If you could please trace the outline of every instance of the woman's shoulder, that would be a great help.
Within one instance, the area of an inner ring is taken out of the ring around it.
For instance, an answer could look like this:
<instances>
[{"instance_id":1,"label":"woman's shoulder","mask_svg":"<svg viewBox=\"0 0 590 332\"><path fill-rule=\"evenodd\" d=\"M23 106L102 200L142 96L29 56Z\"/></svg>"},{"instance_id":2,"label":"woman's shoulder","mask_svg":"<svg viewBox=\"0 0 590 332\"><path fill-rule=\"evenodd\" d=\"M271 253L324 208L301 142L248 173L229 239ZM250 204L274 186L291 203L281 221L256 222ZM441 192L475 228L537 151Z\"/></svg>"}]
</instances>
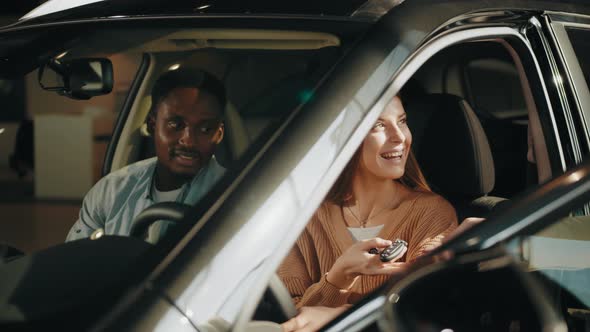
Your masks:
<instances>
[{"instance_id":1,"label":"woman's shoulder","mask_svg":"<svg viewBox=\"0 0 590 332\"><path fill-rule=\"evenodd\" d=\"M412 194L414 197L413 206L412 204L411 215L420 216L420 220L426 221L427 220L429 224L433 224L433 220L439 220L445 225L449 223L456 225L457 216L453 205L443 197L433 192L425 191L420 191L414 190Z\"/></svg>"},{"instance_id":2,"label":"woman's shoulder","mask_svg":"<svg viewBox=\"0 0 590 332\"><path fill-rule=\"evenodd\" d=\"M318 208L313 215L309 223L319 223L326 222L333 218L340 210L340 206L333 203L327 202L323 202Z\"/></svg>"},{"instance_id":3,"label":"woman's shoulder","mask_svg":"<svg viewBox=\"0 0 590 332\"><path fill-rule=\"evenodd\" d=\"M447 209L454 210L453 206L445 198L438 194L433 192L421 190L412 189L408 189L408 197L414 202L414 206L417 207L423 206L425 207L441 209Z\"/></svg>"}]
</instances>

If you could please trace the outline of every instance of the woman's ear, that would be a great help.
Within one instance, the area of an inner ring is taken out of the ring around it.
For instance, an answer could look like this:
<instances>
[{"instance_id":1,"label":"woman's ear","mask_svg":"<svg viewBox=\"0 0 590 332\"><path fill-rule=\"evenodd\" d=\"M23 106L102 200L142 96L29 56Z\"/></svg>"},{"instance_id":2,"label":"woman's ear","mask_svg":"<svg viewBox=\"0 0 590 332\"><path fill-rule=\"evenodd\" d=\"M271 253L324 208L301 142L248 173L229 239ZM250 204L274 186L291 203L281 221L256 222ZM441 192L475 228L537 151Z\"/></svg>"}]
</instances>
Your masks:
<instances>
[{"instance_id":1,"label":"woman's ear","mask_svg":"<svg viewBox=\"0 0 590 332\"><path fill-rule=\"evenodd\" d=\"M215 144L219 144L222 140L224 136L224 124L225 123L221 122L218 128L217 138L216 136L215 140Z\"/></svg>"}]
</instances>

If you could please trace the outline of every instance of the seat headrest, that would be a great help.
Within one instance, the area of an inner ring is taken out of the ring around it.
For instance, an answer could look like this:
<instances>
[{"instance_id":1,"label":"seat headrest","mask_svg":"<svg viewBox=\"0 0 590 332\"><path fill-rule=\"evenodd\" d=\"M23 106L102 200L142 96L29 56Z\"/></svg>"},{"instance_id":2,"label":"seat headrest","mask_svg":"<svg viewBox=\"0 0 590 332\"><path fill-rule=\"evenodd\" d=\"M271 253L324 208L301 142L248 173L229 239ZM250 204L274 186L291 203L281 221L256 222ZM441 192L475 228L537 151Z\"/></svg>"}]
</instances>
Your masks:
<instances>
[{"instance_id":1,"label":"seat headrest","mask_svg":"<svg viewBox=\"0 0 590 332\"><path fill-rule=\"evenodd\" d=\"M447 94L429 94L412 101L407 101L404 106L408 115L408 120L413 136L413 145L415 154L428 182L432 185L434 190L444 195L452 196L475 197L486 195L493 190L495 182L495 173L492 154L486 135L477 117L468 103L459 97Z\"/></svg>"}]
</instances>

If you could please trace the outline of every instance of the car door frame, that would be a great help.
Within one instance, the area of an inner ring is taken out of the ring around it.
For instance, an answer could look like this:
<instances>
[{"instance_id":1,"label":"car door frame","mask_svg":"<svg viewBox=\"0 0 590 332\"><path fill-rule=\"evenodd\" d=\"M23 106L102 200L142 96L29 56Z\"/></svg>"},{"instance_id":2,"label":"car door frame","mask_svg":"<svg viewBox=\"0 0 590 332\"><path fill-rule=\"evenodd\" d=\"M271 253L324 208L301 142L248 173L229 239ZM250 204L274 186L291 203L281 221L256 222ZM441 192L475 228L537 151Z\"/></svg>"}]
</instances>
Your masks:
<instances>
[{"instance_id":1,"label":"car door frame","mask_svg":"<svg viewBox=\"0 0 590 332\"><path fill-rule=\"evenodd\" d=\"M587 156L590 152L590 91L570 39L565 28L571 27L587 29L590 34L590 16L557 12L546 12L543 16L543 23L551 42L553 52L562 77L567 85L566 87L570 90L571 99L570 103L575 106L575 112L571 115L577 117L580 122L579 126L583 128L583 132L578 134L579 145L582 158Z\"/></svg>"},{"instance_id":2,"label":"car door frame","mask_svg":"<svg viewBox=\"0 0 590 332\"><path fill-rule=\"evenodd\" d=\"M432 43L439 42L441 48L460 41L507 36L521 40L523 45L527 45L526 39L513 27L499 27L497 22L491 22L491 27L483 27L479 24L469 32L466 26L454 25L457 29L441 30L427 37L419 36L410 41L392 39L390 28L381 25L376 28L375 34L360 44L384 43L391 45L386 54L366 54L368 49L351 51L351 55L365 52L363 59L372 58L371 66L363 68L363 75L370 74L365 84L358 85L360 77L350 80L351 75L359 73L351 70L334 75L328 79L319 95L319 101L313 102L292 123L290 129L297 130L309 129L310 136L316 140L327 139L343 124L342 117L349 107L358 111L362 118L348 119L344 134L347 140L339 142L338 155L322 163L322 179L317 182L312 195L307 197L298 210L295 218L290 218L286 229L282 232L281 245L273 249L273 255L265 256L258 275L262 280L248 291L248 300L239 304L244 308L233 325L238 332L244 329L266 287L265 280L269 279L300 233L330 187L381 112L387 100L394 96L411 76L433 53ZM246 195L244 185L263 194L255 207L262 208L272 203L275 214L261 210L255 215L246 214L252 207L243 211L236 210L243 204L229 196L225 202L236 203L234 208L226 210L218 209L204 216L203 220L216 218L216 228L210 223L199 223L190 231L179 245L148 279L150 286L174 301L176 306L190 317L185 300L193 282L211 262L211 256L217 253L213 250L249 225L256 226L277 218L276 209L286 208L283 212L293 211L293 207L279 205L282 193L281 181L266 181L266 187L254 186L258 182L251 178L244 180L242 185L233 194L235 199ZM309 141L302 146L301 137L291 133L277 138L273 146L269 146L267 156L261 157L262 167L252 167L250 175L255 174L275 177L279 174L299 173L303 163L308 164L317 155ZM302 163L295 164L278 159L276 144L284 144L293 148L293 153L302 157ZM354 57L349 57L339 64L343 66L358 64ZM230 226L233 232L217 233L221 226ZM273 162L284 167L280 171L268 168ZM474 31L489 30L487 35L473 35ZM343 102L340 96L348 92L352 97ZM198 273L190 277L179 271L191 271ZM532 65L540 72L533 55ZM539 103L550 100L543 91L544 97ZM206 249L199 255L194 255L195 250ZM417 50L409 55L408 45L412 51L417 44ZM454 42L441 42L443 38L450 39ZM282 175L283 180L290 181L288 176ZM314 113L313 110L323 110L323 113ZM376 49L386 49L385 45ZM551 133L556 129L551 127Z\"/></svg>"},{"instance_id":3,"label":"car door frame","mask_svg":"<svg viewBox=\"0 0 590 332\"><path fill-rule=\"evenodd\" d=\"M471 39L505 38L511 46L528 53L518 52L520 60L528 60L523 64L526 68L525 74L530 83L529 88L540 88L541 92L536 94L535 99L537 109L545 113L545 118L542 122L545 137L558 147L559 153L551 156L553 174L559 174L576 165L566 162L565 153L574 154L570 147L572 142L577 144L577 136L570 136L572 123L564 123L565 126L555 121L555 112L560 108L571 109L569 99L561 99L559 95L552 95L550 91L553 88L545 84L547 73L553 73L550 63L550 59L546 58L547 44L539 43L546 37L541 29L538 29L539 16L532 16L527 25L529 29L516 29L512 27L505 27L501 28L495 25L492 31L499 31L486 34L480 33L488 28L480 26L468 32L473 35ZM385 289L381 289L327 325L323 330L333 332L362 330L377 320L381 320L381 325L383 329L383 318L384 306L396 301ZM411 76L428 58L453 43L449 43L443 47L436 45L436 36L422 45L420 49L416 51L393 77L392 82L383 97L386 100L399 90ZM453 33L460 35L461 31L439 36L441 40L446 37L453 37ZM505 28L513 30L511 32L501 35ZM433 270L428 268L418 273L429 273ZM463 38L461 42L468 42L471 38ZM563 145L563 140L568 140L569 145ZM482 248L487 251L493 246ZM567 129L564 137L563 128ZM409 279L416 278L415 274ZM424 55L427 59L421 59ZM465 26L456 22L457 25Z\"/></svg>"},{"instance_id":4,"label":"car door frame","mask_svg":"<svg viewBox=\"0 0 590 332\"><path fill-rule=\"evenodd\" d=\"M575 164L579 164L590 155L590 90L583 73L578 59L566 30L569 27L581 28L590 31L590 16L570 13L548 11L542 17L541 23L549 41L546 52L551 53L554 59L553 69L555 73L555 85L562 90L562 98L567 98L569 105L570 116L573 122L568 129L570 134L573 138L573 145L576 156ZM590 202L575 212L579 214L590 215Z\"/></svg>"}]
</instances>

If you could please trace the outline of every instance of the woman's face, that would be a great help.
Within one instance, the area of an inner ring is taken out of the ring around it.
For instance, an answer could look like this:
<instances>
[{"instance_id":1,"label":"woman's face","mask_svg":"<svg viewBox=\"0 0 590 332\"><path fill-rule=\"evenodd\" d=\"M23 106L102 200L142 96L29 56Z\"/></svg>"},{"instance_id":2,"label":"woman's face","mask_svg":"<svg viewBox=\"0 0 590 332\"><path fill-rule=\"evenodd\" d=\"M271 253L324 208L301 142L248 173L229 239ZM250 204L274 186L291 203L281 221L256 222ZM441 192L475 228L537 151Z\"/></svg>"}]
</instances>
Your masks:
<instances>
[{"instance_id":1,"label":"woman's face","mask_svg":"<svg viewBox=\"0 0 590 332\"><path fill-rule=\"evenodd\" d=\"M403 176L412 141L411 133L407 125L406 115L400 99L396 96L390 101L369 133L364 140L361 153L360 170L361 174L374 176L384 179L398 179Z\"/></svg>"}]
</instances>

